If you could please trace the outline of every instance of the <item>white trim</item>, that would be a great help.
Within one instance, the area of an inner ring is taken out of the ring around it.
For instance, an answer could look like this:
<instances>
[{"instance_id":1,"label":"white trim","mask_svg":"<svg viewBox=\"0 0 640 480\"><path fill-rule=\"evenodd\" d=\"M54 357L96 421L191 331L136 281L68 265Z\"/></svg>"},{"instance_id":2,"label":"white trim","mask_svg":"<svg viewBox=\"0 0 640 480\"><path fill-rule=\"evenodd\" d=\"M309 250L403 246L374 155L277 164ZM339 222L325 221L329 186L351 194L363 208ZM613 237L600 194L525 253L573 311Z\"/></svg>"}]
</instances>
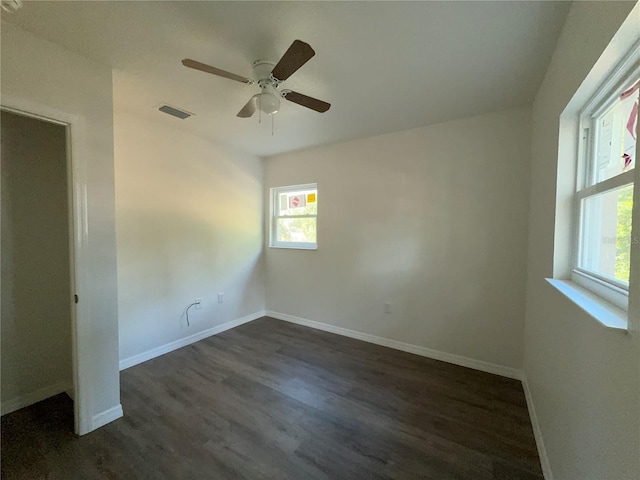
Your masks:
<instances>
[{"instance_id":1,"label":"white trim","mask_svg":"<svg viewBox=\"0 0 640 480\"><path fill-rule=\"evenodd\" d=\"M576 184L578 188L574 195L572 245L572 264L571 280L582 287L603 298L604 302L613 303L616 307L627 311L629 301L627 293L619 290L629 291L629 285L588 271L580 267L586 239L592 236L584 234L585 211L584 200L634 184L637 168L598 182L596 177L598 120L619 100L620 94L635 84L640 74L640 66L637 62L640 58L640 40L636 40L630 50L600 85L594 88L594 93L578 114L579 124L578 138L577 173ZM636 142L636 167L638 162L637 155L640 146ZM631 263L633 266L633 254Z\"/></svg>"},{"instance_id":2,"label":"white trim","mask_svg":"<svg viewBox=\"0 0 640 480\"><path fill-rule=\"evenodd\" d=\"M317 244L313 243L299 243L289 242L284 244L269 245L269 248L282 249L307 250L318 251Z\"/></svg>"},{"instance_id":3,"label":"white trim","mask_svg":"<svg viewBox=\"0 0 640 480\"><path fill-rule=\"evenodd\" d=\"M263 310L225 323L199 332L183 338L130 357L120 360L119 367L121 371L175 350L191 344L208 337L225 331L255 320L265 316L265 311Z\"/></svg>"},{"instance_id":4,"label":"white trim","mask_svg":"<svg viewBox=\"0 0 640 480\"><path fill-rule=\"evenodd\" d=\"M563 280L547 278L547 282L580 308L606 328L627 332L628 325L627 316L627 312L621 309L587 289L567 280Z\"/></svg>"},{"instance_id":5,"label":"white trim","mask_svg":"<svg viewBox=\"0 0 640 480\"><path fill-rule=\"evenodd\" d=\"M91 387L94 381L88 368L91 363L92 353L89 347L91 335L91 305L88 284L88 269L89 262L88 245L89 241L87 191L87 172L88 146L86 120L83 116L68 113L28 99L3 94L0 106L7 111L66 126L68 208L70 235L70 243L69 247L70 259L71 295L77 294L81 300L79 304L71 303L71 322L73 370L74 412L74 429L76 434L82 435L91 432Z\"/></svg>"},{"instance_id":6,"label":"white trim","mask_svg":"<svg viewBox=\"0 0 640 480\"><path fill-rule=\"evenodd\" d=\"M283 216L276 215L276 209L279 213L279 204L276 208L276 198L281 193L309 190L315 190L317 196L318 188L318 183L307 183L309 184L292 185L288 186L274 187L270 187L269 220L269 239L268 248L276 248L300 250L317 250L318 240L317 220L318 214L312 215L305 215ZM277 227L277 220L281 218L316 218L316 242L279 242L274 237Z\"/></svg>"},{"instance_id":7,"label":"white trim","mask_svg":"<svg viewBox=\"0 0 640 480\"><path fill-rule=\"evenodd\" d=\"M627 88L634 84L629 79L635 75L636 77L640 72L640 66L636 65L640 57L640 40L637 40L614 68L612 73L599 85L594 88L594 93L584 106L579 113L579 117L598 116L604 112L615 101L617 97L616 93L624 92Z\"/></svg>"},{"instance_id":8,"label":"white trim","mask_svg":"<svg viewBox=\"0 0 640 480\"><path fill-rule=\"evenodd\" d=\"M634 169L624 172L617 175L584 188L576 193L576 198L580 200L601 194L610 192L611 191L634 184Z\"/></svg>"},{"instance_id":9,"label":"white trim","mask_svg":"<svg viewBox=\"0 0 640 480\"><path fill-rule=\"evenodd\" d=\"M123 410L121 404L118 405L102 412L93 416L92 421L92 430L97 429L119 418L123 417Z\"/></svg>"},{"instance_id":10,"label":"white trim","mask_svg":"<svg viewBox=\"0 0 640 480\"><path fill-rule=\"evenodd\" d=\"M543 475L545 480L553 480L553 475L546 450L542 433L533 401L532 395L524 372L522 378L522 383L531 423L542 469Z\"/></svg>"},{"instance_id":11,"label":"white trim","mask_svg":"<svg viewBox=\"0 0 640 480\"><path fill-rule=\"evenodd\" d=\"M58 383L44 387L25 395L8 400L2 402L0 407L1 415L5 415L41 401L72 389L71 383L67 382L58 382Z\"/></svg>"},{"instance_id":12,"label":"white trim","mask_svg":"<svg viewBox=\"0 0 640 480\"><path fill-rule=\"evenodd\" d=\"M634 189L634 204L632 215L632 223L631 262L629 286L628 321L628 330L637 334L640 330L640 261L637 261L640 257L640 165L635 169L635 185L639 187ZM638 159L640 155L640 140L636 144L636 162L640 163Z\"/></svg>"},{"instance_id":13,"label":"white trim","mask_svg":"<svg viewBox=\"0 0 640 480\"><path fill-rule=\"evenodd\" d=\"M628 290L628 286L621 286L617 280L604 278L595 273L580 269L573 269L571 276L571 281L576 284L584 288L599 297L604 301L609 303L626 312L628 311L629 294Z\"/></svg>"},{"instance_id":14,"label":"white trim","mask_svg":"<svg viewBox=\"0 0 640 480\"><path fill-rule=\"evenodd\" d=\"M301 190L317 189L317 182L311 182L311 183L292 185L288 185L271 187L271 191L277 190L280 192L303 191Z\"/></svg>"},{"instance_id":15,"label":"white trim","mask_svg":"<svg viewBox=\"0 0 640 480\"><path fill-rule=\"evenodd\" d=\"M335 326L329 324L272 311L267 311L266 316L324 331L395 349L437 360L489 373L519 380L522 378L522 371L517 369L457 355L429 348L406 343L390 339Z\"/></svg>"}]
</instances>

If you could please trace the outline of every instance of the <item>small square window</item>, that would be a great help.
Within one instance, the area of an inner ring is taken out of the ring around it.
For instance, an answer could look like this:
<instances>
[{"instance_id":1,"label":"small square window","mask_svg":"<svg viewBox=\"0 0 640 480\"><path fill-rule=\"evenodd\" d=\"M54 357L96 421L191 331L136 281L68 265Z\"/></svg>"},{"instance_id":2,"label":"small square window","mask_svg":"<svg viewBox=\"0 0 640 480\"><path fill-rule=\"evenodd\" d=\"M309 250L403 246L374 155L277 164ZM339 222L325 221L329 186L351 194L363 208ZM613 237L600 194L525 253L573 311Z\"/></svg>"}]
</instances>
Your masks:
<instances>
[{"instance_id":1,"label":"small square window","mask_svg":"<svg viewBox=\"0 0 640 480\"><path fill-rule=\"evenodd\" d=\"M271 189L270 241L270 247L306 249L317 249L317 229L318 195L317 183L293 186L277 187Z\"/></svg>"}]
</instances>

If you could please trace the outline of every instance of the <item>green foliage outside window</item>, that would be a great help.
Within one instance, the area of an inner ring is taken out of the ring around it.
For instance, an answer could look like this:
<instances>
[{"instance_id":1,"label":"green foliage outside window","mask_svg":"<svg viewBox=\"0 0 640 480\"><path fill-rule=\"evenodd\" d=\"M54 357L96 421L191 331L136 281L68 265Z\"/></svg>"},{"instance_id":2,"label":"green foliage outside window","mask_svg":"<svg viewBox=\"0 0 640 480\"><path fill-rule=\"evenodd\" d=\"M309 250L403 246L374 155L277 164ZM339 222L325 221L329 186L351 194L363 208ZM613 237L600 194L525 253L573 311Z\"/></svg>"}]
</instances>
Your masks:
<instances>
[{"instance_id":1,"label":"green foliage outside window","mask_svg":"<svg viewBox=\"0 0 640 480\"><path fill-rule=\"evenodd\" d=\"M630 267L631 233L633 201L633 187L621 189L619 196L617 210L618 222L617 226L616 247L615 279L628 283L630 274Z\"/></svg>"},{"instance_id":2,"label":"green foliage outside window","mask_svg":"<svg viewBox=\"0 0 640 480\"><path fill-rule=\"evenodd\" d=\"M277 218L278 241L291 242L316 243L317 235L317 220L314 216L313 218ZM288 208L285 210L280 210L280 216L317 215L317 201L308 203L304 207ZM288 197L292 194L282 194L287 197L285 205L288 205Z\"/></svg>"}]
</instances>

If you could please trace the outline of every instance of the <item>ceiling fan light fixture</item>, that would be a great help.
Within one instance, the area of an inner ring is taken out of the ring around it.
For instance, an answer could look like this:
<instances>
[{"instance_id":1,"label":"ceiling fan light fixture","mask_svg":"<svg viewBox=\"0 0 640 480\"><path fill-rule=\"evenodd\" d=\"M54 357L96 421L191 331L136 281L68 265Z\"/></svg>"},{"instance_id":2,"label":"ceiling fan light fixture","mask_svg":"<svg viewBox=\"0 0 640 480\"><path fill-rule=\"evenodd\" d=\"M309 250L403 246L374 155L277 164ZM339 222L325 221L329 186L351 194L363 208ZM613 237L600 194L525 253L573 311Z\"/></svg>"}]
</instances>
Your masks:
<instances>
[{"instance_id":1,"label":"ceiling fan light fixture","mask_svg":"<svg viewBox=\"0 0 640 480\"><path fill-rule=\"evenodd\" d=\"M279 110L280 104L280 100L275 94L271 93L262 93L257 96L257 103L259 110L268 115L276 114Z\"/></svg>"}]
</instances>

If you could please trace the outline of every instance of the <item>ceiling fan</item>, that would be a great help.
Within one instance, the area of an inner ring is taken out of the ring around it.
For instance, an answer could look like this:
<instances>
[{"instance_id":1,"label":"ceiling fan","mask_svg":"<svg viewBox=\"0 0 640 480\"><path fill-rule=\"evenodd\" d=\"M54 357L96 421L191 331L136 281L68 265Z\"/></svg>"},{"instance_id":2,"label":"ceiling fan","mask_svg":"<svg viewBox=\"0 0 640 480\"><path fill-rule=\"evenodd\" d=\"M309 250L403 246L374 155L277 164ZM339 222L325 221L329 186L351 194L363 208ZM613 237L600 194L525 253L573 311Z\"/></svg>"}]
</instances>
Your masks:
<instances>
[{"instance_id":1,"label":"ceiling fan","mask_svg":"<svg viewBox=\"0 0 640 480\"><path fill-rule=\"evenodd\" d=\"M299 40L295 40L288 49L278 63L266 60L257 60L253 63L254 79L243 77L191 59L182 59L182 64L187 67L250 85L257 84L261 89L261 93L254 95L242 109L238 112L237 116L243 118L250 118L257 109L266 114L272 115L278 112L281 98L322 113L328 111L331 105L325 102L294 91L285 89L279 90L279 86L316 54L309 44Z\"/></svg>"}]
</instances>

